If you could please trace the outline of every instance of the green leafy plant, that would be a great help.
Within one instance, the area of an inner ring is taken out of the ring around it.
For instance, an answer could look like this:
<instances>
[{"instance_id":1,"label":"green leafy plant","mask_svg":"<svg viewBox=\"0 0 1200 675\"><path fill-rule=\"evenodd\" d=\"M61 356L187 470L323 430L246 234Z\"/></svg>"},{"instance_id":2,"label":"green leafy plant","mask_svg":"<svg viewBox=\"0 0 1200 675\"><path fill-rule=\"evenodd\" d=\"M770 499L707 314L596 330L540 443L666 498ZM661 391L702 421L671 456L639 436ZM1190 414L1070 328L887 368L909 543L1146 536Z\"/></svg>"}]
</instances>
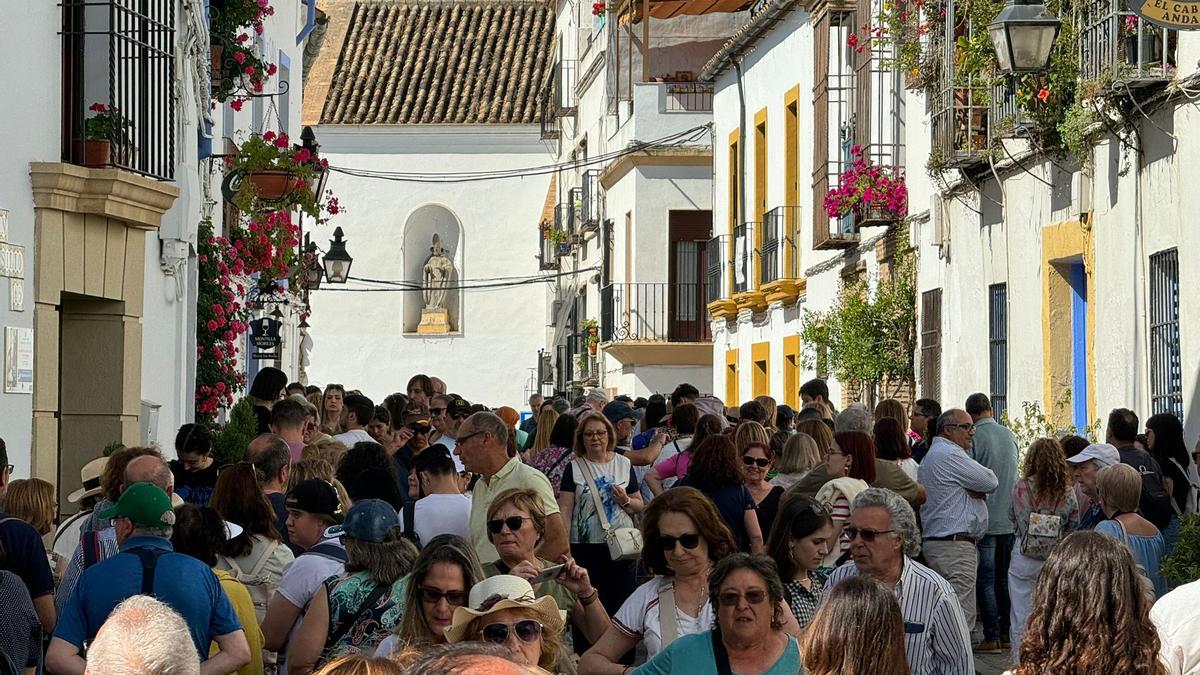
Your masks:
<instances>
[{"instance_id":1,"label":"green leafy plant","mask_svg":"<svg viewBox=\"0 0 1200 675\"><path fill-rule=\"evenodd\" d=\"M1182 516L1179 532L1179 537L1171 554L1162 560L1161 572L1165 579L1172 584L1179 585L1200 579L1200 515L1192 514Z\"/></svg>"},{"instance_id":2,"label":"green leafy plant","mask_svg":"<svg viewBox=\"0 0 1200 675\"><path fill-rule=\"evenodd\" d=\"M91 141L106 140L115 143L129 143L129 134L133 127L132 121L118 112L116 106L108 106L97 102L90 105L88 109L95 114L85 120L85 139Z\"/></svg>"},{"instance_id":3,"label":"green leafy plant","mask_svg":"<svg viewBox=\"0 0 1200 675\"><path fill-rule=\"evenodd\" d=\"M243 142L234 153L226 157L226 171L239 173L243 177L270 172L285 173L293 183L282 201L275 201L268 204L262 203L252 183L244 181L233 202L242 213L255 217L266 211L285 211L296 207L320 223L326 222L329 216L336 215L341 209L337 199L328 192L323 195L314 194L314 186L320 173L328 169L328 161L318 157L308 148L292 145L287 135L268 131L260 135L252 135Z\"/></svg>"},{"instance_id":4,"label":"green leafy plant","mask_svg":"<svg viewBox=\"0 0 1200 675\"><path fill-rule=\"evenodd\" d=\"M247 397L240 400L230 411L228 421L225 426L214 434L213 445L213 456L218 465L232 464L244 460L247 446L257 435L257 418L253 410L254 401Z\"/></svg>"},{"instance_id":5,"label":"green leafy plant","mask_svg":"<svg viewBox=\"0 0 1200 675\"><path fill-rule=\"evenodd\" d=\"M1018 447L1019 465L1023 462L1024 455L1030 445L1040 437L1059 438L1070 435L1079 435L1091 440L1097 440L1101 427L1101 421L1097 419L1083 429L1078 429L1073 423L1059 424L1050 414L1043 410L1041 401L1022 401L1020 405L1021 412L1019 417L1013 417L1011 409L1007 409L1000 415L1000 423L1011 431L1017 440ZM1072 401L1072 391L1064 391L1053 403L1051 410L1069 409Z\"/></svg>"},{"instance_id":6,"label":"green leafy plant","mask_svg":"<svg viewBox=\"0 0 1200 675\"><path fill-rule=\"evenodd\" d=\"M556 245L561 245L569 242L569 236L565 230L554 228L549 229L549 238L552 243Z\"/></svg>"},{"instance_id":7,"label":"green leafy plant","mask_svg":"<svg viewBox=\"0 0 1200 675\"><path fill-rule=\"evenodd\" d=\"M233 110L240 110L250 95L263 92L265 78L276 75L277 66L260 58L253 48L251 33L260 35L264 32L263 22L275 13L273 7L264 0L224 0L213 4L210 20L210 38L214 46L221 46L222 54L218 72L214 74L212 97L219 102L229 101Z\"/></svg>"}]
</instances>

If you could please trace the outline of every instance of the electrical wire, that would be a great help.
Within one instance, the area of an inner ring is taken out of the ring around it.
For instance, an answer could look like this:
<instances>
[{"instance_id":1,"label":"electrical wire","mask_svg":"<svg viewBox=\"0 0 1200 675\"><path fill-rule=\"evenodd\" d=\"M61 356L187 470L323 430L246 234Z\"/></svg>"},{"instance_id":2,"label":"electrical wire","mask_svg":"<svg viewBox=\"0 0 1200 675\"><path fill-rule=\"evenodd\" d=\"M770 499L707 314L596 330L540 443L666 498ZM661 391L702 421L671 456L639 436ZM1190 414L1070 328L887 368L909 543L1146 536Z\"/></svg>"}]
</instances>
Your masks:
<instances>
[{"instance_id":1,"label":"electrical wire","mask_svg":"<svg viewBox=\"0 0 1200 675\"><path fill-rule=\"evenodd\" d=\"M598 265L587 268L565 271L553 274L519 277L499 278L483 283L474 283L482 280L475 279L453 285L430 287L417 282L408 282L401 280L378 280L350 276L349 280L388 286L384 288L338 288L323 285L320 290L376 292L392 292L438 290L472 290L495 289L553 282L561 278L600 271Z\"/></svg>"}]
</instances>

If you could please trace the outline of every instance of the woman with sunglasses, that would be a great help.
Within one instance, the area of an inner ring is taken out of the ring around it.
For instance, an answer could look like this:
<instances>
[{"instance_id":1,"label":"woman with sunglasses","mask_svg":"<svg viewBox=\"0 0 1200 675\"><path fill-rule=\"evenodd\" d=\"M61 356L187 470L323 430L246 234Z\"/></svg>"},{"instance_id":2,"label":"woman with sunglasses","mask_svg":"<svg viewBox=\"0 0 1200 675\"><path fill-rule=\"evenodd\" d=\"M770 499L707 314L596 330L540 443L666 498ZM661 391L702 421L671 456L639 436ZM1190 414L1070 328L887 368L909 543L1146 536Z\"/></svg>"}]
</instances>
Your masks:
<instances>
[{"instance_id":1,"label":"woman with sunglasses","mask_svg":"<svg viewBox=\"0 0 1200 675\"><path fill-rule=\"evenodd\" d=\"M828 555L823 563L823 567L835 567L841 557L849 555L851 543L850 539L842 536L842 529L850 517L851 505L858 494L867 489L876 478L874 444L870 436L861 432L840 432L835 435L832 443L825 454L825 468L831 479L818 490L815 500L830 509L834 526L833 541L838 543Z\"/></svg>"},{"instance_id":2,"label":"woman with sunglasses","mask_svg":"<svg viewBox=\"0 0 1200 675\"><path fill-rule=\"evenodd\" d=\"M774 563L768 556L739 553L724 558L715 565L709 581L710 603L716 607L716 624L712 629L680 638L634 671L635 675L668 675L674 673L705 675L733 672L769 675L793 675L802 671L798 641L785 631L787 620L783 598L783 588Z\"/></svg>"},{"instance_id":3,"label":"woman with sunglasses","mask_svg":"<svg viewBox=\"0 0 1200 675\"><path fill-rule=\"evenodd\" d=\"M484 578L475 549L469 541L456 535L443 534L435 537L426 543L415 562L407 584L404 606L406 610L395 633L380 644L376 652L377 656L388 656L408 650L423 650L429 646L446 643L445 629L451 625L455 609L466 604L469 590Z\"/></svg>"},{"instance_id":4,"label":"woman with sunglasses","mask_svg":"<svg viewBox=\"0 0 1200 675\"><path fill-rule=\"evenodd\" d=\"M745 470L736 446L728 436L722 434L708 437L697 447L687 475L676 486L696 487L715 504L725 523L733 534L739 550L758 553L763 551L763 538L756 512L756 505L745 485Z\"/></svg>"},{"instance_id":5,"label":"woman with sunglasses","mask_svg":"<svg viewBox=\"0 0 1200 675\"><path fill-rule=\"evenodd\" d=\"M615 451L616 434L613 424L601 413L591 413L582 418L575 436L574 455L564 471L558 495L559 510L567 525L571 557L588 570L592 584L600 593L600 599L609 613L614 612L622 600L630 595L636 586L635 560L613 561L609 553L605 529L597 511L597 500L603 509L610 529L636 527L633 518L644 506L631 461Z\"/></svg>"},{"instance_id":6,"label":"woman with sunglasses","mask_svg":"<svg viewBox=\"0 0 1200 675\"><path fill-rule=\"evenodd\" d=\"M622 675L628 668L620 663L622 656L642 643L650 659L673 640L668 634L671 625L675 627L675 638L707 630L713 624L713 614L709 596L709 573L715 563L737 550L733 536L710 500L695 488L675 487L656 497L647 509L642 525L643 539L642 564L654 577L637 588L620 607L603 636L580 660L580 671L597 675ZM670 619L671 604L674 610L674 621Z\"/></svg>"},{"instance_id":7,"label":"woman with sunglasses","mask_svg":"<svg viewBox=\"0 0 1200 675\"><path fill-rule=\"evenodd\" d=\"M776 561L787 601L801 628L805 627L815 615L828 577L822 566L834 543L832 517L825 506L805 496L797 495L786 500L779 513L777 524L767 542L767 553Z\"/></svg>"},{"instance_id":8,"label":"woman with sunglasses","mask_svg":"<svg viewBox=\"0 0 1200 675\"><path fill-rule=\"evenodd\" d=\"M498 575L477 583L470 591L469 604L455 609L453 623L445 630L449 643L480 641L502 645L508 648L513 662L526 667L540 667L555 673L573 670L570 656L564 649L561 636L565 624L562 611L558 609L554 599L547 596L537 598L527 580L511 575Z\"/></svg>"},{"instance_id":9,"label":"woman with sunglasses","mask_svg":"<svg viewBox=\"0 0 1200 675\"><path fill-rule=\"evenodd\" d=\"M502 574L511 574L532 582L545 568L556 563L537 558L534 550L544 534L547 517L535 492L525 489L511 489L498 494L487 509L487 529L489 538L501 558L483 566L484 576L490 577ZM561 557L563 567L556 577L534 585L535 597L551 596L566 614L567 622L577 628L589 644L598 641L609 625L609 616L602 603L598 602L599 594L591 584L587 570L567 555Z\"/></svg>"},{"instance_id":10,"label":"woman with sunglasses","mask_svg":"<svg viewBox=\"0 0 1200 675\"><path fill-rule=\"evenodd\" d=\"M756 504L756 513L763 540L769 539L771 527L776 518L784 488L773 484L768 479L768 475L774 465L776 456L768 443L755 440L739 447L745 475L745 486ZM755 426L760 426L756 423L749 422Z\"/></svg>"}]
</instances>

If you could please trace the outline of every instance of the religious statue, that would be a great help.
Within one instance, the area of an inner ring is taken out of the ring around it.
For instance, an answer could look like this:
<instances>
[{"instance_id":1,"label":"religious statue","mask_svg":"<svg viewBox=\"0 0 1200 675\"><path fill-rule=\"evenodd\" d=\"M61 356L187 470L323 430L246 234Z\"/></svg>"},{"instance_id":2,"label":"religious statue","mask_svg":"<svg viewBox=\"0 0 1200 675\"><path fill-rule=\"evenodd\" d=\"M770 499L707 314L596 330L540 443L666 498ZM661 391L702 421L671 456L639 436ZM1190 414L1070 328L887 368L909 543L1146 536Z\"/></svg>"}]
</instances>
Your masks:
<instances>
[{"instance_id":1,"label":"religious statue","mask_svg":"<svg viewBox=\"0 0 1200 675\"><path fill-rule=\"evenodd\" d=\"M439 235L435 233L432 240L431 252L424 264L422 272L424 306L421 313L421 319L417 329L418 334L429 335L443 335L451 332L448 309L446 305L447 292L454 273L453 263L443 252Z\"/></svg>"},{"instance_id":2,"label":"religious statue","mask_svg":"<svg viewBox=\"0 0 1200 675\"><path fill-rule=\"evenodd\" d=\"M424 309L429 310L446 309L445 302L448 286L454 271L452 261L444 255L439 235L435 233L432 240L431 253L423 266L423 297L425 302Z\"/></svg>"}]
</instances>

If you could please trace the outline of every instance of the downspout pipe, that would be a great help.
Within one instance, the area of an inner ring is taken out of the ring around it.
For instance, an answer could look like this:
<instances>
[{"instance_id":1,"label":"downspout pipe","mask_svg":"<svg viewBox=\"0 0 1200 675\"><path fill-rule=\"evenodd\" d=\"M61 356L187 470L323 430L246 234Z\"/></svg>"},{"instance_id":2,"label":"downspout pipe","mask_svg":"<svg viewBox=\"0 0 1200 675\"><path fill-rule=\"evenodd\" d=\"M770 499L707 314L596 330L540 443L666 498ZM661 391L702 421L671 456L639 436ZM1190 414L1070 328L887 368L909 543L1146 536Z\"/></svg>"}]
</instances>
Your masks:
<instances>
[{"instance_id":1,"label":"downspout pipe","mask_svg":"<svg viewBox=\"0 0 1200 675\"><path fill-rule=\"evenodd\" d=\"M746 129L746 105L744 83L744 77L740 55L731 57L731 62L735 70L738 93L739 103L737 178L738 191L736 208L737 212L734 221L734 227L738 226L745 218L746 165L745 161L747 140ZM731 262L730 277L731 286L736 285L736 272L733 266L738 262L733 259L737 248L732 236L729 242L730 251L729 256ZM749 255L753 255L752 250Z\"/></svg>"}]
</instances>

